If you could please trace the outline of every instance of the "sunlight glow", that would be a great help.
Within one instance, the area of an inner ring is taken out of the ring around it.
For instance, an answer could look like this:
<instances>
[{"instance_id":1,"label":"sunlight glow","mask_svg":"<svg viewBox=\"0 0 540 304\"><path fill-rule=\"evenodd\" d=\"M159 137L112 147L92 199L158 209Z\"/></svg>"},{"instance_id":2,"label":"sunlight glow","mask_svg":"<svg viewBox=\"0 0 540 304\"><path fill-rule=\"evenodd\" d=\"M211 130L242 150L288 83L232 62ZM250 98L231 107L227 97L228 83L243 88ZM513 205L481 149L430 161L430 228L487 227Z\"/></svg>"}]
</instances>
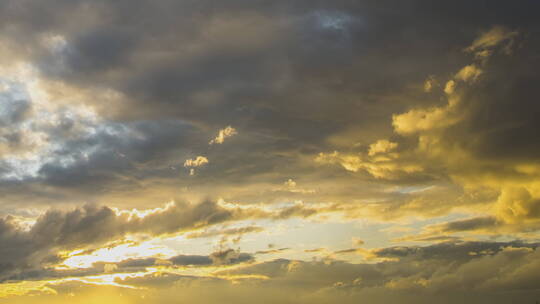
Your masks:
<instances>
[{"instance_id":1,"label":"sunlight glow","mask_svg":"<svg viewBox=\"0 0 540 304\"><path fill-rule=\"evenodd\" d=\"M83 255L78 255L81 251L79 250L75 251L61 264L71 268L90 268L93 264L98 262L111 263L120 262L129 259L153 257L165 258L169 258L177 254L171 249L161 245L154 244L153 241L149 241L138 244L132 243L122 244L114 247L102 248L95 251L89 254Z\"/></svg>"}]
</instances>

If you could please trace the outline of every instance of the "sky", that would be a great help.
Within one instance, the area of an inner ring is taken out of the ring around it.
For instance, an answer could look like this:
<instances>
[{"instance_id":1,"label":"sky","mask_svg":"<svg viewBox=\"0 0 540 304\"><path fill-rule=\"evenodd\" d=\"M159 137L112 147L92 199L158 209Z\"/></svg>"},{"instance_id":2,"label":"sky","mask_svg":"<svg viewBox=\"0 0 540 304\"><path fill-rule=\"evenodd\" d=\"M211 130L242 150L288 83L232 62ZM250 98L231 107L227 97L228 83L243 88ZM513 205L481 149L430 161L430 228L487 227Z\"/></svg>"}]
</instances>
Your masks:
<instances>
[{"instance_id":1,"label":"sky","mask_svg":"<svg viewBox=\"0 0 540 304\"><path fill-rule=\"evenodd\" d=\"M540 82L540 2L533 0L512 1L344 0L320 1L214 0L1 0L0 5L0 304L25 303L146 303L293 303L297 304L350 303L537 303L540 299Z\"/></svg>"}]
</instances>

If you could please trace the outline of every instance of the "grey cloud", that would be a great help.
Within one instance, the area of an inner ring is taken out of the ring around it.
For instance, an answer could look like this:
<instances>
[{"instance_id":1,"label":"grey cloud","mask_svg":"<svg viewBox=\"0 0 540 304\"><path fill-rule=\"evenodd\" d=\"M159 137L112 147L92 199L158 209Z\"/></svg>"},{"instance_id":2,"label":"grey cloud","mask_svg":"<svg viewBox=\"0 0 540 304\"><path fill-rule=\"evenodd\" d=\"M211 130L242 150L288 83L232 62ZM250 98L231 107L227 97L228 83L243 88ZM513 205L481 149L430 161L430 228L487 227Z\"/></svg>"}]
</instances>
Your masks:
<instances>
[{"instance_id":1,"label":"grey cloud","mask_svg":"<svg viewBox=\"0 0 540 304\"><path fill-rule=\"evenodd\" d=\"M244 209L240 208L226 208L217 203L208 200L197 204L182 202L175 202L168 204L165 208L153 212L141 218L127 212L118 213L106 206L101 207L93 205L88 205L68 211L50 210L40 216L29 230L23 230L11 216L0 220L0 244L4 244L0 250L0 261L4 261L0 270L0 281L9 278L16 278L35 271L39 272L45 267L59 262L58 258L54 258L59 251L79 248L90 249L105 245L113 241L123 240L126 235L141 235L154 236L180 233L204 228L217 224L248 219L283 219L293 217L306 217L301 211L287 212L289 208L285 208L286 217L283 210L267 211L257 208ZM225 265L246 262L253 259L253 255L230 249L225 249L213 253L208 256L178 256L171 259L172 264L183 265Z\"/></svg>"},{"instance_id":2,"label":"grey cloud","mask_svg":"<svg viewBox=\"0 0 540 304\"><path fill-rule=\"evenodd\" d=\"M188 265L206 266L211 265L213 264L213 260L208 256L194 255L180 255L170 259L171 262L175 265L190 266Z\"/></svg>"},{"instance_id":3,"label":"grey cloud","mask_svg":"<svg viewBox=\"0 0 540 304\"><path fill-rule=\"evenodd\" d=\"M207 156L218 160L191 180L196 181L211 177L214 185L237 185L265 181L271 174L295 172L314 179L330 176L348 180L344 188L368 183L373 177L339 174L329 169L311 168L298 162L307 156L357 142L364 146L383 136L393 136L389 116L414 106L433 105L440 97L437 93L425 94L414 88L429 75L447 75L471 56L463 50L480 32L496 23L507 27L534 31L537 26L532 13L538 5L533 0L518 4L499 2L490 5L490 12L485 11L485 3L454 2L450 5L419 0L404 4L393 4L383 10L377 1L351 2L347 1L278 3L262 1L232 1L224 5L209 1L164 1L158 5L137 1L119 1L112 3L100 1L52 1L46 5L38 1L7 1L4 5L2 22L16 32L1 36L10 44L31 52L13 52L16 56L37 66L41 76L76 88L94 91L112 90L123 96L121 102L109 103L99 98L87 98L100 114L117 123L151 121L169 135L168 126L162 126L157 120L184 121L196 127L200 139L209 138L215 130L233 122L241 132L233 145L209 149ZM67 169L57 162L49 162L41 172L46 178L42 191L50 185L63 186L65 200L80 199L79 189L99 201L98 193L109 194L120 188L140 187L135 181L173 180L179 177L169 170L148 169L150 163L160 168L170 167L170 159L161 155L194 153L201 145L195 136L177 138L156 133L147 134L152 140L118 144L119 139L103 141L109 147L97 151L86 164L77 152L71 151L77 163ZM507 135L460 143L482 153L481 148L498 145L496 141ZM57 35L65 40L65 46L56 51L47 50L42 41L46 35ZM421 178L402 177L394 183L422 184L440 176L430 172ZM113 147L136 154L134 162L114 157ZM478 134L484 134L490 125L479 117L467 123L478 124ZM527 127L535 125L524 111L508 122L527 121ZM531 145L520 139L517 145L525 147L519 151L530 151ZM195 182L181 180L182 186L194 186ZM524 138L529 136L513 127L504 132L518 131ZM511 90L499 87L501 98ZM251 152L238 158L239 149ZM520 77L530 78L530 72L523 71ZM408 140L396 139L404 147ZM139 171L141 161L148 170ZM355 196L341 193L345 200ZM503 109L510 104L497 102ZM108 187L98 181L110 182ZM320 196L310 195L316 201Z\"/></svg>"},{"instance_id":4,"label":"grey cloud","mask_svg":"<svg viewBox=\"0 0 540 304\"><path fill-rule=\"evenodd\" d=\"M209 255L179 255L166 259L161 259L152 257L135 259L129 259L119 262L114 263L106 262L96 262L87 268L62 269L46 268L22 269L15 272L11 272L4 280L14 281L31 280L63 279L70 278L80 278L88 276L102 275L108 273L123 273L144 272L150 267L158 267L162 266L169 267L205 267L231 265L245 263L250 263L255 261L253 255L232 249L227 249L214 252ZM51 263L61 262L61 260L52 256L47 260ZM5 265L0 265L4 267L0 271L6 271L11 269L4 269ZM112 266L111 270L106 269Z\"/></svg>"},{"instance_id":5,"label":"grey cloud","mask_svg":"<svg viewBox=\"0 0 540 304\"><path fill-rule=\"evenodd\" d=\"M447 242L426 246L407 246L389 247L374 251L375 255L380 258L395 258L407 260L426 259L431 259L453 261L465 261L469 260L476 254L486 254L493 255L503 250L507 247L514 247L536 249L539 244L528 244L520 241L506 242L459 242Z\"/></svg>"},{"instance_id":6,"label":"grey cloud","mask_svg":"<svg viewBox=\"0 0 540 304\"><path fill-rule=\"evenodd\" d=\"M183 203L177 203L162 211L140 218L129 219L128 215L117 215L111 208L103 207L87 206L67 212L55 211L50 211L39 217L29 231L22 231L9 217L1 221L1 241L0 260L5 262L0 270L0 279L4 279L8 276L12 276L16 273L30 269L39 269L47 264L46 259L59 250L93 246L106 243L112 240L123 238L127 233L163 234L173 233L214 224L233 219L233 214L211 202L204 202L197 205L191 205Z\"/></svg>"},{"instance_id":7,"label":"grey cloud","mask_svg":"<svg viewBox=\"0 0 540 304\"><path fill-rule=\"evenodd\" d=\"M334 252L334 254L346 254L353 253L357 252L357 249L355 248L351 248L349 249L339 250Z\"/></svg>"},{"instance_id":8,"label":"grey cloud","mask_svg":"<svg viewBox=\"0 0 540 304\"><path fill-rule=\"evenodd\" d=\"M257 226L247 226L245 227L234 228L220 229L206 230L198 232L193 232L186 235L186 238L201 238L218 236L229 235L242 235L248 233L255 233L264 231L264 228Z\"/></svg>"},{"instance_id":9,"label":"grey cloud","mask_svg":"<svg viewBox=\"0 0 540 304\"><path fill-rule=\"evenodd\" d=\"M474 218L468 219L463 220L455 221L447 223L441 226L442 231L447 232L454 232L474 230L483 229L488 229L496 227L498 223L497 219L493 217L478 217Z\"/></svg>"},{"instance_id":10,"label":"grey cloud","mask_svg":"<svg viewBox=\"0 0 540 304\"><path fill-rule=\"evenodd\" d=\"M30 106L29 97L27 93L20 85L14 82L7 81L5 82L0 82L1 85L6 87L0 93L0 104L2 104L2 110L0 113L0 125L3 127L20 122L24 117L25 114L30 110Z\"/></svg>"},{"instance_id":11,"label":"grey cloud","mask_svg":"<svg viewBox=\"0 0 540 304\"><path fill-rule=\"evenodd\" d=\"M159 275L153 277L147 276L133 278L117 279L115 282L132 286L155 287L159 288L182 285L191 285L192 283L215 284L224 280L212 277L201 277L177 274L165 272Z\"/></svg>"},{"instance_id":12,"label":"grey cloud","mask_svg":"<svg viewBox=\"0 0 540 304\"><path fill-rule=\"evenodd\" d=\"M51 161L43 164L39 172L45 183L61 187L69 187L74 184L90 185L97 185L108 180L114 181L113 175L118 172L127 174L136 170L137 165L146 163L160 157L167 159L172 151L183 153L179 149L182 142L192 130L190 126L178 121L142 121L129 124L117 124L113 123L104 126L94 134L66 141L54 154L58 156L59 161ZM63 156L76 160L67 167L62 161ZM167 162L159 165L168 169ZM150 171L147 175L153 175Z\"/></svg>"},{"instance_id":13,"label":"grey cloud","mask_svg":"<svg viewBox=\"0 0 540 304\"><path fill-rule=\"evenodd\" d=\"M253 255L232 249L225 249L210 253L209 255L188 255L182 254L166 259L150 258L134 259L130 259L115 263L106 263L100 262L93 265L94 268L102 269L103 265L108 264L113 264L117 266L114 272L126 271L143 270L147 267L162 265L203 267L206 266L213 266L230 265L254 261Z\"/></svg>"},{"instance_id":14,"label":"grey cloud","mask_svg":"<svg viewBox=\"0 0 540 304\"><path fill-rule=\"evenodd\" d=\"M254 253L256 254L275 254L290 250L292 248L288 248L284 247L284 248L271 249L265 250L261 250Z\"/></svg>"},{"instance_id":15,"label":"grey cloud","mask_svg":"<svg viewBox=\"0 0 540 304\"><path fill-rule=\"evenodd\" d=\"M215 124L219 119L241 118L245 114L239 108L259 112L263 117L244 123L264 128L281 126L275 122L287 120L294 123L287 131L299 140L310 134L301 128L306 124L324 122L337 128L330 115L319 117L322 110L343 109L354 103L348 94L385 90L389 83L401 84L407 69L393 67L406 66L406 56L399 54L380 54L377 48L391 42L418 52L418 59L425 58L452 43L458 44L473 35L477 28L494 20L491 16L461 18L464 34L445 35L446 42L437 35L453 23L447 16L450 8L443 4L427 5L419 0L416 4L400 5L394 10L379 10L372 1L355 4L339 1L334 4L301 2L287 5L262 2L246 4L243 0L219 7L210 2L184 3L165 2L161 7L140 3L90 4L82 1L72 6L64 6L63 11L83 7L90 12L102 12L108 16L105 22L96 19L71 28L66 34L73 48L86 55L79 62L94 62L90 66L105 77L91 76L86 69L75 69L68 81L83 78L85 83L104 83L103 79L111 80L106 83L142 101L138 106L184 115L201 120L203 114L213 120L204 123ZM219 103L208 101L212 108L200 104L194 96L207 92L217 92ZM442 20L435 29L419 25L419 14L431 20ZM235 29L239 27L254 33L254 41L248 42L241 39ZM463 2L456 5L480 13L483 7ZM107 75L112 67L128 77L123 80ZM500 22L517 23L519 19L505 16L508 20L496 19ZM303 115L298 115L297 109L309 110L308 103L313 109ZM503 11L510 5L500 4L493 9ZM136 12L137 18L126 16L126 11ZM359 111L346 118L358 120ZM201 50L191 54L188 45ZM283 86L278 84L281 79L291 79ZM63 33L63 24L57 24L58 32ZM328 100L332 95L344 98L332 98L331 107ZM416 63L416 69L429 66ZM432 41L432 45L425 47L425 40ZM362 73L364 69L369 71L371 78ZM32 10L33 2L29 1L27 9ZM211 34L218 25L223 29ZM389 64L386 59L390 56L394 58ZM289 82L294 82L299 88L292 87ZM385 73L391 68L397 73ZM229 39L238 43L228 45ZM170 28L175 28L177 32L171 33ZM365 104L355 104L362 109ZM132 40L140 41L133 45ZM295 103L286 102L293 99Z\"/></svg>"},{"instance_id":16,"label":"grey cloud","mask_svg":"<svg viewBox=\"0 0 540 304\"><path fill-rule=\"evenodd\" d=\"M494 298L490 296L495 290L509 292L523 299L534 299L534 280L536 276L532 274L537 267L538 257L537 244L530 244L515 242L503 243L473 242L469 243L452 243L422 247L383 248L378 250L378 257L396 257L400 260L382 262L371 264L351 264L339 261L318 261L310 262L283 260L276 260L248 266L237 270L225 270L220 274L243 274L264 275L270 278L266 283L266 287L291 286L302 286L302 290L309 292L318 292L318 298L330 291L334 296L345 295L335 291L343 292L351 299L368 299L374 303L384 303L393 298L398 297L408 303L427 303L436 298L451 303L456 300L455 295L468 295L467 300L463 299L464 303L492 303ZM509 299L499 299L502 304Z\"/></svg>"},{"instance_id":17,"label":"grey cloud","mask_svg":"<svg viewBox=\"0 0 540 304\"><path fill-rule=\"evenodd\" d=\"M248 261L253 260L253 256L249 254L240 252L236 250L232 249L228 249L215 252L210 255L211 261L212 259L213 264L218 265L223 265L234 264Z\"/></svg>"},{"instance_id":18,"label":"grey cloud","mask_svg":"<svg viewBox=\"0 0 540 304\"><path fill-rule=\"evenodd\" d=\"M188 276L166 271L139 276L118 278L114 281L118 284L146 288L144 301L157 301L161 303L175 303L180 293L185 298L211 303L227 301L251 299L255 295L261 297L263 303L327 303L338 300L343 303L356 303L360 300L372 303L388 303L397 299L404 303L456 303L506 303L510 301L533 302L539 295L537 290L539 253L536 244L509 242L473 242L448 244L444 246L427 246L423 252L438 252L438 254L419 254L417 247L405 247L399 250L411 254L399 254L399 260L370 263L352 263L330 259L307 261L280 259L258 263L253 263L218 271L208 276ZM84 286L70 286L66 282L47 286L61 294L73 292L82 293ZM235 292L230 292L233 285ZM389 251L383 248L378 251Z\"/></svg>"}]
</instances>

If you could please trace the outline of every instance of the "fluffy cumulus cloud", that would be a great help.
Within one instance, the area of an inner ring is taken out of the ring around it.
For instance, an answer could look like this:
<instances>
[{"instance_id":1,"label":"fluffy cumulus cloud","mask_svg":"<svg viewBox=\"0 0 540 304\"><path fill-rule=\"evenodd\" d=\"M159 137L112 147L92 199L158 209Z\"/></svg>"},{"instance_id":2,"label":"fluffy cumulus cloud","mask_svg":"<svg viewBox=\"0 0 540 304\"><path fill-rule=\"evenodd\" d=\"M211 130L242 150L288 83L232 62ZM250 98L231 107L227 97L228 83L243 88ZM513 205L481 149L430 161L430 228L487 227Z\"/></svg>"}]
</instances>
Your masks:
<instances>
[{"instance_id":1,"label":"fluffy cumulus cloud","mask_svg":"<svg viewBox=\"0 0 540 304\"><path fill-rule=\"evenodd\" d=\"M540 227L539 88L538 1L365 1L176 1L4 0L0 4L0 303L61 303L65 302L166 303L186 302L291 303L392 303L497 303L537 301Z\"/></svg>"}]
</instances>

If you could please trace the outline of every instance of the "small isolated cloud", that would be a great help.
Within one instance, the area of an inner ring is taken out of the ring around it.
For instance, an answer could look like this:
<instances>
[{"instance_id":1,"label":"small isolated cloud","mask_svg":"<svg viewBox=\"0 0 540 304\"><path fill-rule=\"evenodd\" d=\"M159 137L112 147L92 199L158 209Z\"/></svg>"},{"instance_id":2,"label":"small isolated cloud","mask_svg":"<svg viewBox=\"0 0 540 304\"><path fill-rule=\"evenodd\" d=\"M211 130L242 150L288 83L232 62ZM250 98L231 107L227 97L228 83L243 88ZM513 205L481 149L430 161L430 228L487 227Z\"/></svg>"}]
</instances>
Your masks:
<instances>
[{"instance_id":1,"label":"small isolated cloud","mask_svg":"<svg viewBox=\"0 0 540 304\"><path fill-rule=\"evenodd\" d=\"M311 189L299 187L298 186L296 181L292 179L289 179L283 183L283 186L278 187L273 191L283 191L291 193L311 194L316 192L316 190L315 189Z\"/></svg>"},{"instance_id":2,"label":"small isolated cloud","mask_svg":"<svg viewBox=\"0 0 540 304\"><path fill-rule=\"evenodd\" d=\"M225 139L229 137L231 137L237 134L238 134L235 128L231 127L232 126L227 126L226 128L219 130L218 135L208 143L211 145L214 144L220 144L224 143Z\"/></svg>"},{"instance_id":3,"label":"small isolated cloud","mask_svg":"<svg viewBox=\"0 0 540 304\"><path fill-rule=\"evenodd\" d=\"M197 156L196 158L192 159L187 159L184 163L184 167L199 167L209 163L208 159L206 157L202 156Z\"/></svg>"},{"instance_id":4,"label":"small isolated cloud","mask_svg":"<svg viewBox=\"0 0 540 304\"><path fill-rule=\"evenodd\" d=\"M290 188L295 188L296 186L296 182L294 180L290 179L288 179L285 183L284 181L284 185Z\"/></svg>"},{"instance_id":5,"label":"small isolated cloud","mask_svg":"<svg viewBox=\"0 0 540 304\"><path fill-rule=\"evenodd\" d=\"M209 163L208 159L206 157L202 156L197 156L196 158L192 159L187 159L184 163L184 167L189 168L189 174L190 176L194 176L196 171L194 168L195 167L200 167L205 165Z\"/></svg>"}]
</instances>

